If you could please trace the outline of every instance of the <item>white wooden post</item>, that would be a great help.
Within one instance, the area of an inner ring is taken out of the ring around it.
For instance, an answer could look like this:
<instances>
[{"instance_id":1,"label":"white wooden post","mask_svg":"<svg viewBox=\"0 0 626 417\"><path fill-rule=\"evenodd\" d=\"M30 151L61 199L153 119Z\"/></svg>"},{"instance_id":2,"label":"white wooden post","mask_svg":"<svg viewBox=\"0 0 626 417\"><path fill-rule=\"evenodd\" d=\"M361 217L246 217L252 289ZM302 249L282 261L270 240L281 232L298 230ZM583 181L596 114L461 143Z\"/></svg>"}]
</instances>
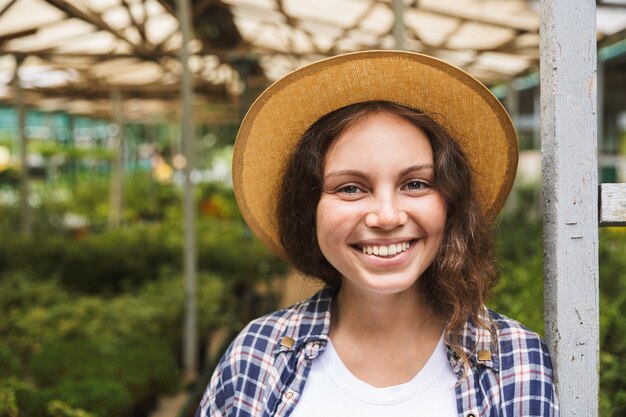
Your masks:
<instances>
[{"instance_id":1,"label":"white wooden post","mask_svg":"<svg viewBox=\"0 0 626 417\"><path fill-rule=\"evenodd\" d=\"M600 205L599 222L600 226L626 226L626 183L616 184L618 183L606 183L599 186L600 200Z\"/></svg>"},{"instance_id":2,"label":"white wooden post","mask_svg":"<svg viewBox=\"0 0 626 417\"><path fill-rule=\"evenodd\" d=\"M184 212L184 233L185 237L184 252L184 270L186 286L186 305L183 347L185 378L188 382L197 379L198 371L198 349L196 295L196 280L197 260L195 218L196 214L193 193L192 175L194 168L195 142L192 113L192 100L193 90L191 74L188 63L189 57L188 47L191 31L190 0L177 0L178 14L181 27L182 37L180 56L182 69L181 80L182 115L181 126L181 132L182 152L185 158L184 174L185 179L183 208Z\"/></svg>"},{"instance_id":3,"label":"white wooden post","mask_svg":"<svg viewBox=\"0 0 626 417\"><path fill-rule=\"evenodd\" d=\"M595 2L588 0L542 0L541 5L541 59L540 64L541 86L541 117L544 227L545 319L546 338L554 361L557 393L560 400L562 416L598 416L599 311L598 303L598 215L596 89L596 71Z\"/></svg>"}]
</instances>

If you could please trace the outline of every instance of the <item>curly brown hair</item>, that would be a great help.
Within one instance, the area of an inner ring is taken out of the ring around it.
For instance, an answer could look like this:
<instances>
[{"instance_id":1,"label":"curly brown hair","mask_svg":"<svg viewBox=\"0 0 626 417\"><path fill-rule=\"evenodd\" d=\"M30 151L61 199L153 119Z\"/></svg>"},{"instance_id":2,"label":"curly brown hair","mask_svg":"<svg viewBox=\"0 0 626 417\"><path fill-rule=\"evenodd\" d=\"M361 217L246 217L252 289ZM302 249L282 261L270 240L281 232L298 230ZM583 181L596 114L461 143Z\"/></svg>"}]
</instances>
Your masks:
<instances>
[{"instance_id":1,"label":"curly brown hair","mask_svg":"<svg viewBox=\"0 0 626 417\"><path fill-rule=\"evenodd\" d=\"M324 258L317 241L315 227L316 210L322 191L324 161L329 148L340 135L364 116L379 112L387 112L400 116L425 132L432 146L434 163L434 186L443 196L447 205L447 217L444 235L438 256L420 278L421 287L435 315L448 323L448 334L453 335L459 332L469 318L482 327L489 328L481 319L484 303L497 281L497 270L494 260L494 244L490 220L484 217L473 191L469 164L455 140L439 125L428 116L418 110L387 101L369 101L343 107L324 116L314 123L303 135L289 161L284 174L278 205L279 233L284 250L294 267L307 275L319 278L334 289L341 286L341 274ZM458 347L461 341L451 341L454 347Z\"/></svg>"}]
</instances>

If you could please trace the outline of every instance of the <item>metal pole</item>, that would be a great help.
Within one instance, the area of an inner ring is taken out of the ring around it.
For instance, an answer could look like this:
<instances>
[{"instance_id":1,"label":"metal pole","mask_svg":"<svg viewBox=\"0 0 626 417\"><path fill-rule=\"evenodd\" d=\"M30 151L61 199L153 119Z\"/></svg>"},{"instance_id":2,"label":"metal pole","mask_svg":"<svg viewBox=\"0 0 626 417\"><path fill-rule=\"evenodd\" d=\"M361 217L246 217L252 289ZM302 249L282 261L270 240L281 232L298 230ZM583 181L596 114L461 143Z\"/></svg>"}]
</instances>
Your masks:
<instances>
[{"instance_id":1,"label":"metal pole","mask_svg":"<svg viewBox=\"0 0 626 417\"><path fill-rule=\"evenodd\" d=\"M179 17L182 34L182 43L180 53L182 69L181 80L182 114L181 132L182 140L182 152L186 162L184 169L185 184L184 189L184 231L185 235L184 256L184 268L186 287L186 307L183 348L185 375L187 381L195 380L198 374L197 345L196 278L196 261L195 210L193 195L192 173L194 168L195 140L193 132L192 107L192 99L193 89L191 75L188 64L189 55L188 46L190 38L191 22L189 12L189 0L177 0Z\"/></svg>"},{"instance_id":2,"label":"metal pole","mask_svg":"<svg viewBox=\"0 0 626 417\"><path fill-rule=\"evenodd\" d=\"M557 393L560 399L562 416L598 416L599 313L598 296L598 208L597 159L595 2L587 0L543 0L541 4L541 49L540 72L541 78L543 202L544 216L545 329L546 337L554 362Z\"/></svg>"},{"instance_id":3,"label":"metal pole","mask_svg":"<svg viewBox=\"0 0 626 417\"><path fill-rule=\"evenodd\" d=\"M515 80L513 79L508 82L507 87L505 101L505 106L516 128L519 128L518 124L519 122L520 111L519 98L519 92L515 85Z\"/></svg>"},{"instance_id":4,"label":"metal pole","mask_svg":"<svg viewBox=\"0 0 626 417\"><path fill-rule=\"evenodd\" d=\"M109 213L108 224L109 228L118 228L121 224L121 216L123 204L123 168L124 154L123 121L121 92L117 89L111 90L111 99L113 110L113 129L112 136L114 156L113 165L111 173L111 185L109 203Z\"/></svg>"},{"instance_id":5,"label":"metal pole","mask_svg":"<svg viewBox=\"0 0 626 417\"><path fill-rule=\"evenodd\" d=\"M19 75L19 69L24 58L15 56L15 70L13 80L14 97L18 119L18 132L20 147L20 161L21 165L20 178L20 205L21 215L20 230L23 236L28 236L32 235L33 221L32 209L30 205L30 182L28 160L28 140L26 132L25 115L25 108L23 100L23 92Z\"/></svg>"},{"instance_id":6,"label":"metal pole","mask_svg":"<svg viewBox=\"0 0 626 417\"><path fill-rule=\"evenodd\" d=\"M540 149L541 145L541 100L540 87L534 89L533 96L533 149Z\"/></svg>"},{"instance_id":7,"label":"metal pole","mask_svg":"<svg viewBox=\"0 0 626 417\"><path fill-rule=\"evenodd\" d=\"M395 50L402 50L406 49L405 42L404 10L403 0L393 0L393 9L395 18L394 23L393 29L393 33L395 41Z\"/></svg>"}]
</instances>

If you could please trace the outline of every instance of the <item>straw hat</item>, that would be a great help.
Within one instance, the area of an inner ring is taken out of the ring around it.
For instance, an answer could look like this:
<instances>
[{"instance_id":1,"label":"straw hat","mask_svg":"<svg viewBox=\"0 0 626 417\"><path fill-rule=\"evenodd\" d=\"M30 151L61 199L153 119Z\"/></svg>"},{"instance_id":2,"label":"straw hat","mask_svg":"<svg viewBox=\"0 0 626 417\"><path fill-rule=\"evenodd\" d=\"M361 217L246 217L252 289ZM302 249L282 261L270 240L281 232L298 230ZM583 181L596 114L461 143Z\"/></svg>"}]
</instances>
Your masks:
<instances>
[{"instance_id":1,"label":"straw hat","mask_svg":"<svg viewBox=\"0 0 626 417\"><path fill-rule=\"evenodd\" d=\"M518 154L516 134L510 118L498 100L484 85L462 70L435 58L416 53L397 51L366 51L341 55L316 62L294 71L274 83L255 101L244 118L235 143L233 163L233 181L236 199L246 221L256 235L274 252L285 257L278 233L277 205L282 176L287 162L298 140L310 125L329 112L354 103L376 100L390 101L420 110L428 115L445 129L459 144L469 161L479 202L485 215L492 218L499 212L511 189L516 170Z\"/></svg>"}]
</instances>

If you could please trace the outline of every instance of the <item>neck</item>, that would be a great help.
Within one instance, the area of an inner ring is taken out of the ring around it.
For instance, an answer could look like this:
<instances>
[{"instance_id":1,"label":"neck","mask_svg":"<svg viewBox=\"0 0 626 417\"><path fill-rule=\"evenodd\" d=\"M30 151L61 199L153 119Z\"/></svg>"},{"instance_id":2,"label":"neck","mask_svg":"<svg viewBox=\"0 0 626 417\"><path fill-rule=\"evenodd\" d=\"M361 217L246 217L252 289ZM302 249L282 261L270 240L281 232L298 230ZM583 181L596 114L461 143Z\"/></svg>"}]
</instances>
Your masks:
<instances>
[{"instance_id":1,"label":"neck","mask_svg":"<svg viewBox=\"0 0 626 417\"><path fill-rule=\"evenodd\" d=\"M398 340L409 336L413 337L427 334L439 336L443 328L443 323L434 316L431 310L423 298L417 286L399 293L389 294L380 294L369 292L345 282L337 295L333 309L331 328L331 334L343 334L355 339L365 337L370 341L374 338L381 340Z\"/></svg>"}]
</instances>

